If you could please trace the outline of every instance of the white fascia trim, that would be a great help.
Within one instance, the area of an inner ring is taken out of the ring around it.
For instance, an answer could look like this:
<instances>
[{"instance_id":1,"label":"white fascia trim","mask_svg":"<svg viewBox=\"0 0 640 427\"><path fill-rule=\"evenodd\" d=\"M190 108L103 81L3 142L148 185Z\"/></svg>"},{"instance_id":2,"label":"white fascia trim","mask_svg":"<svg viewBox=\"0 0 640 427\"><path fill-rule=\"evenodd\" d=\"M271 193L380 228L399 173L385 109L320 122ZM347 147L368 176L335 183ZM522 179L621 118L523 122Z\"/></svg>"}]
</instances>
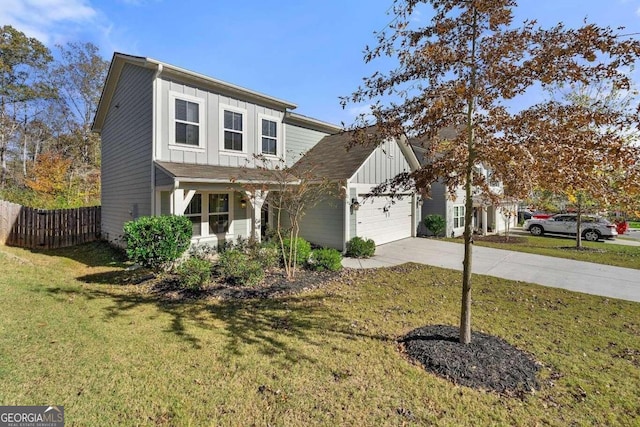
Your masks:
<instances>
[{"instance_id":1,"label":"white fascia trim","mask_svg":"<svg viewBox=\"0 0 640 427\"><path fill-rule=\"evenodd\" d=\"M154 74L152 94L152 133L153 131L152 142L153 145L152 150L151 173L151 210L152 216L157 215L160 211L160 201L156 200L157 196L157 191L155 187L156 173L155 162L158 157L158 153L160 145L161 125L160 115L162 111L161 104L161 82L159 81L159 77L162 72L163 67L162 64L158 64L156 73Z\"/></svg>"}]
</instances>

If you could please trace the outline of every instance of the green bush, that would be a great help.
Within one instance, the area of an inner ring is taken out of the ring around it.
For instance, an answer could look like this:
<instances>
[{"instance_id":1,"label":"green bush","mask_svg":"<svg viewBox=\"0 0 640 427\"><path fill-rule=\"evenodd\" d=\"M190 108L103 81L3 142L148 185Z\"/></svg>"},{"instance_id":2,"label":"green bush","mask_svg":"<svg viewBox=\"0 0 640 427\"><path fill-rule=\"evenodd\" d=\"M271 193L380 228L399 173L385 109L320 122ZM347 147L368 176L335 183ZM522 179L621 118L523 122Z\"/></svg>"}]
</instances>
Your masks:
<instances>
[{"instance_id":1,"label":"green bush","mask_svg":"<svg viewBox=\"0 0 640 427\"><path fill-rule=\"evenodd\" d=\"M281 261L280 252L277 247L271 246L263 246L265 247L260 247L249 253L251 257L259 262L266 269L278 267Z\"/></svg>"},{"instance_id":2,"label":"green bush","mask_svg":"<svg viewBox=\"0 0 640 427\"><path fill-rule=\"evenodd\" d=\"M370 239L363 239L356 236L347 242L347 246L346 255L353 258L368 258L374 255L375 251L375 242Z\"/></svg>"},{"instance_id":3,"label":"green bush","mask_svg":"<svg viewBox=\"0 0 640 427\"><path fill-rule=\"evenodd\" d=\"M426 216L423 221L424 224L427 230L433 234L433 236L437 237L444 234L444 232L446 229L446 220L440 215L435 214L431 214Z\"/></svg>"},{"instance_id":4,"label":"green bush","mask_svg":"<svg viewBox=\"0 0 640 427\"><path fill-rule=\"evenodd\" d=\"M124 224L124 237L126 244L126 252L130 260L143 266L148 267L156 271L167 268L171 263L179 258L189 247L192 234L192 225L190 220L183 216L161 216L151 217L145 216Z\"/></svg>"},{"instance_id":5,"label":"green bush","mask_svg":"<svg viewBox=\"0 0 640 427\"><path fill-rule=\"evenodd\" d=\"M259 283L264 278L264 269L261 263L257 260L253 259L247 254L235 249L231 249L221 252L218 263L218 272L229 282L239 285L246 285L253 286Z\"/></svg>"},{"instance_id":6,"label":"green bush","mask_svg":"<svg viewBox=\"0 0 640 427\"><path fill-rule=\"evenodd\" d=\"M296 263L298 265L304 265L308 261L311 254L311 246L309 242L302 238L299 237L295 239ZM288 257L291 249L291 239L287 238L283 240L285 256L283 256L283 260Z\"/></svg>"},{"instance_id":7,"label":"green bush","mask_svg":"<svg viewBox=\"0 0 640 427\"><path fill-rule=\"evenodd\" d=\"M322 249L317 249L312 252L310 259L310 265L313 270L319 271L323 271L327 270L332 271L339 271L342 267L342 254L337 250L329 248L324 248Z\"/></svg>"},{"instance_id":8,"label":"green bush","mask_svg":"<svg viewBox=\"0 0 640 427\"><path fill-rule=\"evenodd\" d=\"M204 284L210 281L211 277L211 268L212 266L210 262L202 258L196 257L190 257L178 267L177 271L181 285L187 289L196 290L200 290Z\"/></svg>"}]
</instances>

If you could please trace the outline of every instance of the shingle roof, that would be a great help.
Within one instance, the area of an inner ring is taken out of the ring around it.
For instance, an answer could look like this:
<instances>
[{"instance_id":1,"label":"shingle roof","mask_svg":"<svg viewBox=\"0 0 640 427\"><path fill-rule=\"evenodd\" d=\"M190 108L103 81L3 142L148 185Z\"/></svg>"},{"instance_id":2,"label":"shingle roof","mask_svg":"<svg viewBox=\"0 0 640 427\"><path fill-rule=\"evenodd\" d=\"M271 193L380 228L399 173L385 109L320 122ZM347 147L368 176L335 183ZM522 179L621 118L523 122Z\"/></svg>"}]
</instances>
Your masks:
<instances>
[{"instance_id":1,"label":"shingle roof","mask_svg":"<svg viewBox=\"0 0 640 427\"><path fill-rule=\"evenodd\" d=\"M314 177L331 180L339 180L351 178L376 148L376 144L372 142L354 144L349 148L353 140L354 132L342 132L334 135L326 136L296 162L293 167L293 171L299 176L302 174L311 173ZM376 129L373 127L367 129L367 140L375 139Z\"/></svg>"},{"instance_id":2,"label":"shingle roof","mask_svg":"<svg viewBox=\"0 0 640 427\"><path fill-rule=\"evenodd\" d=\"M279 180L276 176L273 171L263 169L246 167L234 167L194 164L189 164L155 161L156 165L171 176L179 180L195 182L218 183L277 183ZM288 181L295 182L295 178L291 177Z\"/></svg>"}]
</instances>

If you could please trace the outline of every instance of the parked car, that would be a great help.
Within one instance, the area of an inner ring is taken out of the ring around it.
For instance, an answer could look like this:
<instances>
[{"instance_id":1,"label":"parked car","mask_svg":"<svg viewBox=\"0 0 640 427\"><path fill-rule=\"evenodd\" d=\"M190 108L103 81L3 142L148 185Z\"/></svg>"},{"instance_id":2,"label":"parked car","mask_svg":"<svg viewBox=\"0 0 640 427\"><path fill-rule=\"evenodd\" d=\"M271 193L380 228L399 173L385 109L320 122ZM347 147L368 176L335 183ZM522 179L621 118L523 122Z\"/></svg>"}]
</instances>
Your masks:
<instances>
[{"instance_id":1,"label":"parked car","mask_svg":"<svg viewBox=\"0 0 640 427\"><path fill-rule=\"evenodd\" d=\"M533 235L540 236L546 233L551 234L576 235L577 225L577 214L557 214L547 218L535 218L525 221L522 227ZM602 239L611 239L617 236L616 226L604 218L593 215L582 215L581 234L584 239L588 241L596 241Z\"/></svg>"}]
</instances>

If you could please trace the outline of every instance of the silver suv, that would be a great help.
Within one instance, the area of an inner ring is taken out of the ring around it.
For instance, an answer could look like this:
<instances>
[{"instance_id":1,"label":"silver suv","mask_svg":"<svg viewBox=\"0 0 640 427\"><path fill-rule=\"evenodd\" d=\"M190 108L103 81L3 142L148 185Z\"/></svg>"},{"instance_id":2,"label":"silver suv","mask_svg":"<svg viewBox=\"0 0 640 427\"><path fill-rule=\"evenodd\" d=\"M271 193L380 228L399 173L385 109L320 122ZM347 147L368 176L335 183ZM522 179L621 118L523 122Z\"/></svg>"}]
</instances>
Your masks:
<instances>
[{"instance_id":1,"label":"silver suv","mask_svg":"<svg viewBox=\"0 0 640 427\"><path fill-rule=\"evenodd\" d=\"M525 230L530 231L532 235L540 236L546 233L553 234L576 235L577 223L577 214L557 214L545 219L539 219L533 218L525 221L523 227ZM588 241L596 241L602 239L613 239L618 235L615 225L602 217L591 215L582 215L581 230L581 234L584 239Z\"/></svg>"}]
</instances>

